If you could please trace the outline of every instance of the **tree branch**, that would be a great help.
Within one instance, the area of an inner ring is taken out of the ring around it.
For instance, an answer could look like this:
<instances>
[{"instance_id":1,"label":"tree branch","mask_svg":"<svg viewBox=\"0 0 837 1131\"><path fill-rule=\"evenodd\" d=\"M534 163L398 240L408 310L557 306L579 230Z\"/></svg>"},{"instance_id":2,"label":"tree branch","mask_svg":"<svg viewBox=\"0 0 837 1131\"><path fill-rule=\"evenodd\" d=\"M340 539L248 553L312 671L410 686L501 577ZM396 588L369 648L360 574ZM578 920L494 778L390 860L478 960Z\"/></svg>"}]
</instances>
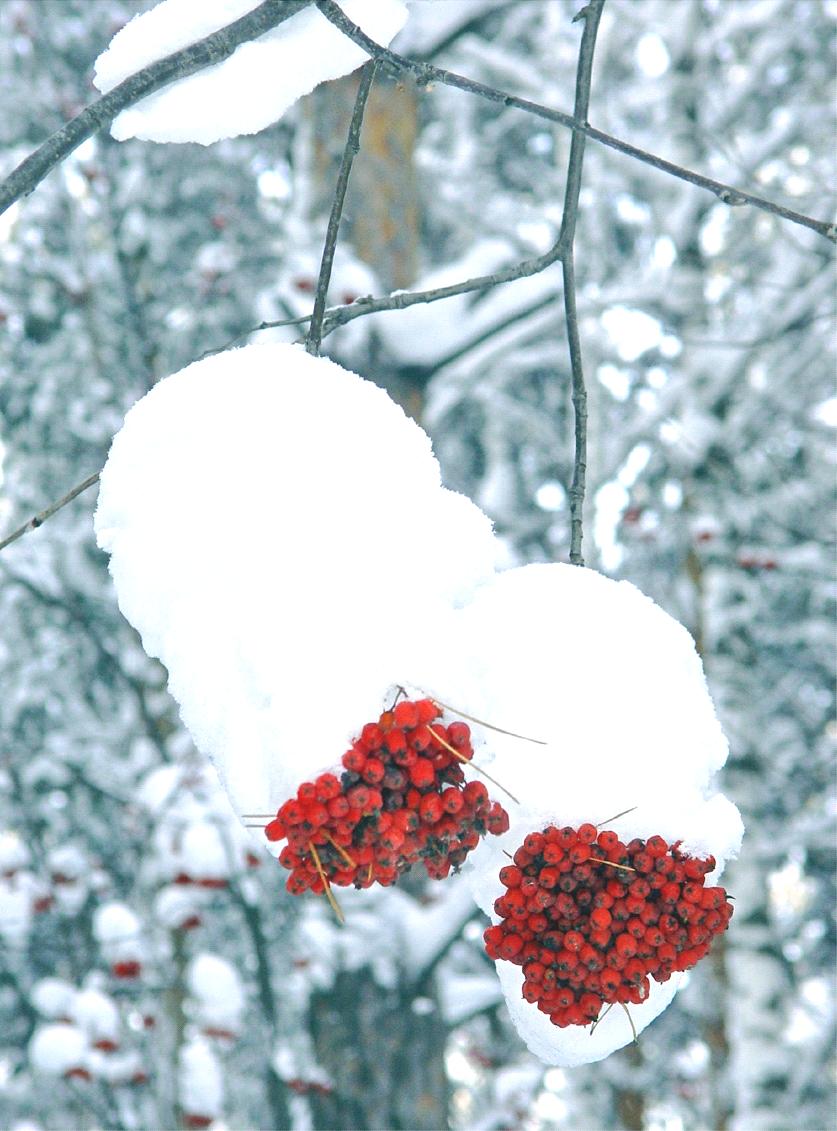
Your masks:
<instances>
[{"instance_id":1,"label":"tree branch","mask_svg":"<svg viewBox=\"0 0 837 1131\"><path fill-rule=\"evenodd\" d=\"M585 565L582 550L583 526L583 508L586 486L587 429L587 396L584 378L577 312L574 258L574 239L577 222L584 152L586 141L584 133L573 132L568 167L561 230L558 242L561 253L564 307L572 377L572 399L574 415L574 450L573 475L569 496L571 523L570 564ZM584 20L584 30L579 51L574 108L574 118L587 123L595 43L604 0L591 0L575 18Z\"/></svg>"},{"instance_id":2,"label":"tree branch","mask_svg":"<svg viewBox=\"0 0 837 1131\"><path fill-rule=\"evenodd\" d=\"M317 356L321 344L326 298L330 281L338 235L352 164L359 150L361 129L367 101L374 79L378 63L373 59L363 68L336 184L334 197L325 239L312 316L306 339L306 352Z\"/></svg>"},{"instance_id":3,"label":"tree branch","mask_svg":"<svg viewBox=\"0 0 837 1131\"><path fill-rule=\"evenodd\" d=\"M590 139L712 193L722 202L731 206L748 204L814 231L833 242L837 242L837 225L804 215L768 200L692 171L606 133L566 113L502 91L425 62L419 62L397 54L379 45L348 19L333 0L315 0L317 7L340 30L391 72L411 71L422 85L439 82L503 105L517 108L570 129Z\"/></svg>"},{"instance_id":4,"label":"tree branch","mask_svg":"<svg viewBox=\"0 0 837 1131\"><path fill-rule=\"evenodd\" d=\"M242 17L204 38L147 66L125 80L54 133L13 171L0 185L0 215L14 202L32 191L53 168L77 148L83 141L111 123L118 113L165 86L228 58L240 44L257 38L283 22L308 5L311 0L265 0L260 5Z\"/></svg>"},{"instance_id":5,"label":"tree branch","mask_svg":"<svg viewBox=\"0 0 837 1131\"><path fill-rule=\"evenodd\" d=\"M42 511L35 515L5 538L0 541L0 552L28 532L36 529L54 514L99 480L100 472L97 472L88 477Z\"/></svg>"}]
</instances>

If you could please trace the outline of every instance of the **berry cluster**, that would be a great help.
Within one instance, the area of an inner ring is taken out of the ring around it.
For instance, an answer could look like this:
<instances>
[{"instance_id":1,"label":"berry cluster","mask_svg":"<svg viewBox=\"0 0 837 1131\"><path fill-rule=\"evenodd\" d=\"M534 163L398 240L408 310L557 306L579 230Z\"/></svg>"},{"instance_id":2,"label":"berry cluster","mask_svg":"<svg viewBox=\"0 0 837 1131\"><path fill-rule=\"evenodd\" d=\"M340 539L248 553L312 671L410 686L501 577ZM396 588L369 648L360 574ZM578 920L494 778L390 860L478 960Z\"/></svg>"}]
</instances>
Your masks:
<instances>
[{"instance_id":1,"label":"berry cluster","mask_svg":"<svg viewBox=\"0 0 837 1131\"><path fill-rule=\"evenodd\" d=\"M376 722L367 724L342 759L343 775L325 773L299 787L296 798L286 801L264 831L269 841L287 840L278 861L292 873L285 884L292 894L327 892L328 884L365 888L376 882L388 886L420 859L430 877L441 880L460 865L486 832L497 835L509 829L509 816L499 803L490 801L486 787L479 781L465 782L462 766L473 757L469 727L463 722L440 723L441 709L430 699L400 702Z\"/></svg>"},{"instance_id":2,"label":"berry cluster","mask_svg":"<svg viewBox=\"0 0 837 1131\"><path fill-rule=\"evenodd\" d=\"M527 836L499 877L507 891L493 905L502 922L485 930L486 951L492 959L505 959L524 968L523 998L537 1005L556 1026L586 1025L598 1018L603 1003L641 1003L649 994L649 975L659 982L666 982L674 971L688 970L707 954L712 938L727 928L733 910L722 887L705 887L705 876L715 868L715 860L689 857L659 835L623 843L614 831L599 831L590 823L576 828L551 826Z\"/></svg>"}]
</instances>

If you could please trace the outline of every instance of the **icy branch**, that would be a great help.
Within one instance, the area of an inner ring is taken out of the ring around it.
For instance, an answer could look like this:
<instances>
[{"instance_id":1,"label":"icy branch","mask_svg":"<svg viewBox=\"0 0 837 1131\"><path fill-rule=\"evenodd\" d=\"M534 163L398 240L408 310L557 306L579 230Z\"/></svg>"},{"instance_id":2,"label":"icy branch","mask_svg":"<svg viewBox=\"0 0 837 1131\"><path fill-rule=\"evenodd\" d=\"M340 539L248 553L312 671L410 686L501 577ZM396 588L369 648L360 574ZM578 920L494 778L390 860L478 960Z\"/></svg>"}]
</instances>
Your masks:
<instances>
[{"instance_id":1,"label":"icy branch","mask_svg":"<svg viewBox=\"0 0 837 1131\"><path fill-rule=\"evenodd\" d=\"M811 229L833 242L837 242L837 227L831 222L817 220L760 197L685 168L597 129L569 114L502 91L425 62L419 62L400 55L376 43L348 19L333 0L315 0L317 7L333 24L391 72L411 71L420 85L439 82L503 105L520 109L539 117L559 124L617 151L712 193L723 203L734 206L747 204Z\"/></svg>"},{"instance_id":2,"label":"icy branch","mask_svg":"<svg viewBox=\"0 0 837 1131\"><path fill-rule=\"evenodd\" d=\"M240 44L257 38L283 22L308 5L311 0L266 0L244 16L202 39L147 66L125 80L55 132L14 170L0 185L0 215L14 202L32 191L52 169L88 138L110 124L117 114L163 87L228 58Z\"/></svg>"}]
</instances>

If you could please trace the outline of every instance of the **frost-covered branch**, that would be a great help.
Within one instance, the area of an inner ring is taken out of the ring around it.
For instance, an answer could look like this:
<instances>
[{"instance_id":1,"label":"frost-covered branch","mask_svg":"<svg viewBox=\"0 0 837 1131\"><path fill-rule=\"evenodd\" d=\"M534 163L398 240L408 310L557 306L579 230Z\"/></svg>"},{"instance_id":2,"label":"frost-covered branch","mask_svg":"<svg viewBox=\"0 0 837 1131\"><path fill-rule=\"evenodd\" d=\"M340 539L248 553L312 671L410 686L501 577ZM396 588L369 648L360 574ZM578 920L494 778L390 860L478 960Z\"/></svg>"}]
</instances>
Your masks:
<instances>
[{"instance_id":1,"label":"frost-covered branch","mask_svg":"<svg viewBox=\"0 0 837 1131\"><path fill-rule=\"evenodd\" d=\"M132 75L84 110L53 134L15 169L0 185L0 215L18 199L29 194L52 169L88 138L109 124L122 111L163 87L225 60L243 43L257 38L307 6L310 0L265 0L259 6L239 19L182 49L154 62Z\"/></svg>"},{"instance_id":2,"label":"frost-covered branch","mask_svg":"<svg viewBox=\"0 0 837 1131\"><path fill-rule=\"evenodd\" d=\"M361 129L367 101L374 79L377 66L376 60L372 60L363 68L335 188L335 193L326 233L313 310L306 341L306 349L310 353L317 356L321 345L326 298L330 281L338 235L352 164L359 150Z\"/></svg>"},{"instance_id":3,"label":"frost-covered branch","mask_svg":"<svg viewBox=\"0 0 837 1131\"><path fill-rule=\"evenodd\" d=\"M564 307L572 377L572 399L574 414L574 451L573 476L569 495L571 522L570 563L584 566L582 549L583 527L583 506L586 484L587 432L587 396L585 386L577 312L574 257L574 242L586 138L580 131L572 134L561 228L558 244L561 253ZM604 0L591 0L575 19L582 18L585 25L579 52L574 109L575 118L586 123L589 104L593 59L596 37Z\"/></svg>"},{"instance_id":4,"label":"frost-covered branch","mask_svg":"<svg viewBox=\"0 0 837 1131\"><path fill-rule=\"evenodd\" d=\"M750 205L812 230L833 242L837 242L837 227L834 223L815 219L753 194L685 168L595 128L571 115L473 80L434 65L406 58L376 43L346 17L334 0L315 0L317 7L340 30L390 71L397 73L407 70L414 74L418 83L425 85L435 82L442 83L508 107L514 107L563 126L590 139L712 193L722 202L731 206Z\"/></svg>"}]
</instances>

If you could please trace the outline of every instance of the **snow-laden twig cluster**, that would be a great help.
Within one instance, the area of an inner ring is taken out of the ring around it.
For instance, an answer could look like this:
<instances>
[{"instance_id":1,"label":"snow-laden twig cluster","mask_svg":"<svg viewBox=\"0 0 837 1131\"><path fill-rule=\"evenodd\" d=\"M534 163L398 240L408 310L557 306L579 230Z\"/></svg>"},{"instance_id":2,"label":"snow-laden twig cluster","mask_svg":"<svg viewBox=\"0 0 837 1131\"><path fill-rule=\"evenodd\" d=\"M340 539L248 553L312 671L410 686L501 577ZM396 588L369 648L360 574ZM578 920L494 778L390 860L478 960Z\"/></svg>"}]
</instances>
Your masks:
<instances>
[{"instance_id":1,"label":"snow-laden twig cluster","mask_svg":"<svg viewBox=\"0 0 837 1131\"><path fill-rule=\"evenodd\" d=\"M173 694L199 747L214 759L239 814L275 812L304 781L334 768L363 725L389 707L398 685L423 691L467 714L541 743L483 728L475 762L493 751L492 775L514 793L509 834L477 849L469 873L476 900L489 914L502 890L498 872L526 835L547 825L597 824L630 807L618 826L626 838L661 835L687 852L723 861L737 850L742 828L737 812L711 784L727 753L691 639L686 631L632 586L575 566L536 565L494 574L496 548L489 521L467 500L443 488L427 436L376 386L298 346L250 346L204 360L161 382L129 412L103 471L96 527L100 545L108 551L121 609L141 633L146 650L167 664ZM631 1031L614 1016L590 1037L586 1029L561 1032L520 997L520 973L500 964L500 976L521 1035L544 1060L566 1064L600 1058L631 1039ZM638 1030L669 1002L675 981L635 1009Z\"/></svg>"}]
</instances>

